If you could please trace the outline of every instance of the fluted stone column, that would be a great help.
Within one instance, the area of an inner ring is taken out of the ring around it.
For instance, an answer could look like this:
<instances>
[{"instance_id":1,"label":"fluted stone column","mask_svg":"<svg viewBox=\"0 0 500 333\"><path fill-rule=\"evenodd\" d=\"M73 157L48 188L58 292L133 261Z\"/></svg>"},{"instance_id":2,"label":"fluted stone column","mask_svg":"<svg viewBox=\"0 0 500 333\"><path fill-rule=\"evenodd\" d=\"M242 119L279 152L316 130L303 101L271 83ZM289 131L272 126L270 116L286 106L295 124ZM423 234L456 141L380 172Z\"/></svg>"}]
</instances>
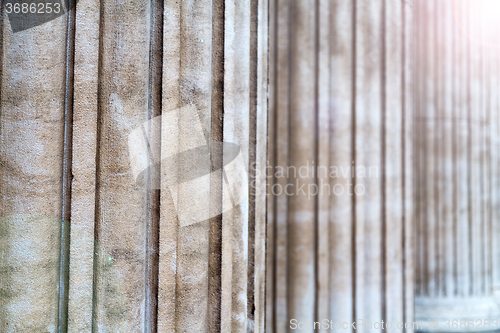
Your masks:
<instances>
[{"instance_id":1,"label":"fluted stone column","mask_svg":"<svg viewBox=\"0 0 500 333\"><path fill-rule=\"evenodd\" d=\"M498 284L498 188L498 150L499 102L498 98L499 24L491 13L499 10L493 1L436 1L418 0L416 4L416 43L417 55L415 139L416 229L417 250L416 261L416 320L424 322L424 331L478 331L498 329L499 308L493 297L494 286ZM433 324L429 328L429 319Z\"/></svg>"},{"instance_id":2,"label":"fluted stone column","mask_svg":"<svg viewBox=\"0 0 500 333\"><path fill-rule=\"evenodd\" d=\"M270 119L268 186L268 252L266 332L313 331L354 331L351 323L363 321L355 331L368 332L382 331L382 321L391 323L390 332L413 332L412 322L404 329L404 323L413 320L412 229L412 56L412 1L339 0L331 1L277 1L271 1L270 30ZM323 324L313 327L313 322L328 320L328 327Z\"/></svg>"},{"instance_id":3,"label":"fluted stone column","mask_svg":"<svg viewBox=\"0 0 500 333\"><path fill-rule=\"evenodd\" d=\"M12 31L7 15L2 16L0 60L0 175L1 179L0 242L0 332L264 332L265 296L265 227L267 131L267 101L268 5L266 1L105 1L79 0L70 13L24 31Z\"/></svg>"},{"instance_id":4,"label":"fluted stone column","mask_svg":"<svg viewBox=\"0 0 500 333\"><path fill-rule=\"evenodd\" d=\"M0 245L1 256L0 295L0 332L28 332L45 331L56 332L60 325L59 314L61 307L59 297L66 285L61 275L61 248L67 245L61 233L66 198L68 193L64 183L67 178L63 164L63 152L65 148L65 115L67 110L65 78L66 70L66 21L61 17L39 26L13 34L8 20L2 16L0 28L1 51L0 56L0 192L1 222Z\"/></svg>"}]
</instances>

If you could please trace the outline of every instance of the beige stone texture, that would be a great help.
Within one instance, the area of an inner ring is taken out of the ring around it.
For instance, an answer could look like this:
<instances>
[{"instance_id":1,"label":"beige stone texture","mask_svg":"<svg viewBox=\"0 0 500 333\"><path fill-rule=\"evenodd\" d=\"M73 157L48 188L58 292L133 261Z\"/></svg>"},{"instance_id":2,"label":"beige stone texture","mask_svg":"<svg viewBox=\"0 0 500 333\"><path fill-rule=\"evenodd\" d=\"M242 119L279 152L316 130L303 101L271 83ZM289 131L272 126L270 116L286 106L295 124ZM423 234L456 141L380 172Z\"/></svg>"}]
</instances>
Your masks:
<instances>
[{"instance_id":1,"label":"beige stone texture","mask_svg":"<svg viewBox=\"0 0 500 333\"><path fill-rule=\"evenodd\" d=\"M2 260L1 269L0 332L264 332L266 219L267 101L268 6L266 1L121 1L101 2L81 0L73 11L45 24L13 34L6 16L2 19L1 41L0 139L1 223L0 245ZM200 146L209 147L207 156L190 155L194 160L179 159L169 166L173 159ZM134 149L129 136L138 128L146 152ZM139 172L145 181L139 182L133 164L145 156L145 168ZM222 150L223 142L239 149L236 157Z\"/></svg>"}]
</instances>

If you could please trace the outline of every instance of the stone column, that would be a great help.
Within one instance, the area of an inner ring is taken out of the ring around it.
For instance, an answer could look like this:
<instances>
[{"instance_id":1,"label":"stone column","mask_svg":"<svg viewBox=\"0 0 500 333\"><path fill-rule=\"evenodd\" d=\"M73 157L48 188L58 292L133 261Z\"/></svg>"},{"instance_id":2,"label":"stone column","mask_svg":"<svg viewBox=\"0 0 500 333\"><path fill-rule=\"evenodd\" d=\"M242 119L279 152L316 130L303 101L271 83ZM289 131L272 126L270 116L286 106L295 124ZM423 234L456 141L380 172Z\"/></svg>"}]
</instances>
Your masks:
<instances>
[{"instance_id":1,"label":"stone column","mask_svg":"<svg viewBox=\"0 0 500 333\"><path fill-rule=\"evenodd\" d=\"M453 331L473 331L498 329L499 310L493 298L494 274L498 268L498 255L493 246L498 238L498 95L498 23L490 13L495 10L493 1L433 1L419 0L416 6L416 32L417 57L415 138L416 202L416 232L417 242L416 269L416 320L424 322L424 331Z\"/></svg>"},{"instance_id":2,"label":"stone column","mask_svg":"<svg viewBox=\"0 0 500 333\"><path fill-rule=\"evenodd\" d=\"M66 286L63 275L65 263L61 259L61 249L67 246L66 230L62 230L62 221L68 196L68 189L65 185L68 175L63 163L67 146L65 131L65 116L68 111L68 101L64 98L67 92L65 82L67 69L66 54L67 24L62 16L42 25L14 33L5 13L0 21L0 190L0 247L1 255L0 292L0 331L7 332L21 331L26 332L47 331L54 332L65 327L61 322L63 306L58 300L64 294Z\"/></svg>"},{"instance_id":3,"label":"stone column","mask_svg":"<svg viewBox=\"0 0 500 333\"><path fill-rule=\"evenodd\" d=\"M267 95L268 5L266 1L103 1L82 0L72 2L71 12L26 30L12 31L7 15L2 16L0 60L1 70L0 102L1 258L0 330L7 332L69 331L74 332L263 332L265 307L265 171L267 148Z\"/></svg>"},{"instance_id":4,"label":"stone column","mask_svg":"<svg viewBox=\"0 0 500 333\"><path fill-rule=\"evenodd\" d=\"M318 325L316 331L324 332L335 328L335 323L346 326L343 331L353 331L352 322L362 323L356 331L382 331L381 323L391 322L393 332L413 331L412 323L404 329L404 323L413 321L412 234L412 62L412 1L271 1L270 43L270 129L268 181L268 240L267 307L266 332L284 332L294 329L305 332L314 332L313 322L327 319L330 326Z\"/></svg>"}]
</instances>

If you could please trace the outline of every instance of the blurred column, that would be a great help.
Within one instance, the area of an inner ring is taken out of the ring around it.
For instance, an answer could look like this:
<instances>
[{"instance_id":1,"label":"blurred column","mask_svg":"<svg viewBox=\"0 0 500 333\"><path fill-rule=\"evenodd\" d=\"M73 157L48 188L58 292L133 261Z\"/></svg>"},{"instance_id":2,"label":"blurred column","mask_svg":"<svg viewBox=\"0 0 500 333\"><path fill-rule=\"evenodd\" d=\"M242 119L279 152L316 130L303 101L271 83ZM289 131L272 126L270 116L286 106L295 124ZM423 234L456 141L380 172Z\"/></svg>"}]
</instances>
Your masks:
<instances>
[{"instance_id":1,"label":"blurred column","mask_svg":"<svg viewBox=\"0 0 500 333\"><path fill-rule=\"evenodd\" d=\"M412 62L412 1L334 0L289 1L277 0L271 2L270 29L270 129L268 182L268 252L266 332L315 331L326 332L344 324L343 332L353 331L352 322L361 323L356 330L363 332L382 331L388 321L392 332L413 331L412 323L404 329L404 322L411 322L413 317L412 234Z\"/></svg>"},{"instance_id":2,"label":"blurred column","mask_svg":"<svg viewBox=\"0 0 500 333\"><path fill-rule=\"evenodd\" d=\"M498 270L498 239L498 87L496 87L498 74L498 22L491 13L496 8L493 1L436 1L418 0L416 4L416 36L417 62L415 132L416 208L416 230L417 244L415 317L424 324L423 331L439 330L444 331L473 331L498 329L499 308L493 297L495 270Z\"/></svg>"}]
</instances>

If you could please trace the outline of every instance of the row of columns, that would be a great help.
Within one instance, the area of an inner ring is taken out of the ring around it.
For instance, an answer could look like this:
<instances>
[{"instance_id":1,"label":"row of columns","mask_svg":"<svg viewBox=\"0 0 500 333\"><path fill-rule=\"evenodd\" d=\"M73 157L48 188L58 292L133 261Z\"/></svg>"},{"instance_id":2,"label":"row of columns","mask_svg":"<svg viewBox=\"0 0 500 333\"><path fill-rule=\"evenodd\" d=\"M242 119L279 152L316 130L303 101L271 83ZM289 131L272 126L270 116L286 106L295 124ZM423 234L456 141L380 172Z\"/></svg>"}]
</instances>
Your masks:
<instances>
[{"instance_id":1,"label":"row of columns","mask_svg":"<svg viewBox=\"0 0 500 333\"><path fill-rule=\"evenodd\" d=\"M271 3L270 28L270 94L268 191L267 303L266 332L287 332L290 328L305 332L324 332L344 326L341 331L354 332L353 322L365 321L355 329L362 332L382 331L382 321L390 324L393 332L413 332L412 155L412 132L413 114L412 95L413 11L411 1L306 1L290 2L278 0ZM329 325L312 325L325 319L330 320Z\"/></svg>"},{"instance_id":2,"label":"row of columns","mask_svg":"<svg viewBox=\"0 0 500 333\"><path fill-rule=\"evenodd\" d=\"M491 321L499 315L494 293L500 289L499 240L499 149L498 46L494 43L499 23L487 21L492 2L450 1L325 0L207 1L98 2L79 0L75 10L31 29L13 32L7 15L2 16L0 34L0 213L0 331L14 331L274 332L328 330L409 332L430 330L429 319L446 331L446 321L478 319Z\"/></svg>"},{"instance_id":3,"label":"row of columns","mask_svg":"<svg viewBox=\"0 0 500 333\"><path fill-rule=\"evenodd\" d=\"M443 331L496 329L493 320L498 320L500 312L493 296L499 280L498 230L499 208L499 105L499 45L497 41L500 26L492 14L498 7L493 1L430 1L420 0L415 8L416 26L416 60L415 95L416 106L415 121L415 197L417 251L416 256L416 319L435 323L433 328Z\"/></svg>"},{"instance_id":4,"label":"row of columns","mask_svg":"<svg viewBox=\"0 0 500 333\"><path fill-rule=\"evenodd\" d=\"M7 14L2 15L0 34L1 95L0 138L1 227L0 332L17 332L197 332L264 331L265 253L265 194L264 173L267 144L267 1L181 1L124 2L80 0L73 11L30 29L13 32Z\"/></svg>"}]
</instances>

